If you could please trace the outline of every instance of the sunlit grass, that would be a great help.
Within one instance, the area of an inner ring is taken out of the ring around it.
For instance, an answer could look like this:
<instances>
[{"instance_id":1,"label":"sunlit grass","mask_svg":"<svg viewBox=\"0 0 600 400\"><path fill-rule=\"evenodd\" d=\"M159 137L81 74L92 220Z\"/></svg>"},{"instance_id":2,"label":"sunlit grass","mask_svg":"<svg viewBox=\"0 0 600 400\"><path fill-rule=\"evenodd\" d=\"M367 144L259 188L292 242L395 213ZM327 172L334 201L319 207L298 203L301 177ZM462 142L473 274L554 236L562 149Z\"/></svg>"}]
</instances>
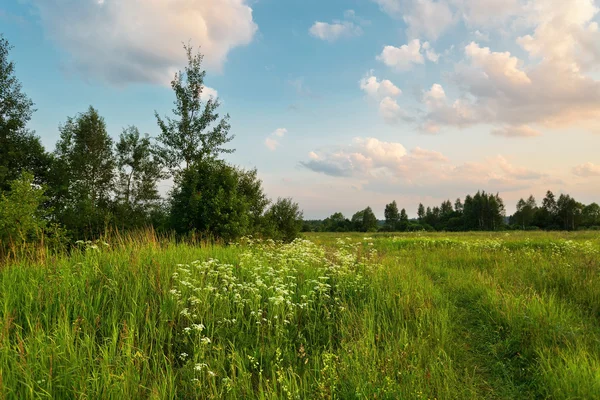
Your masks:
<instances>
[{"instance_id":1,"label":"sunlit grass","mask_svg":"<svg viewBox=\"0 0 600 400\"><path fill-rule=\"evenodd\" d=\"M80 245L68 255L19 256L0 268L0 398L116 398L238 398L441 399L521 398L586 399L600 398L600 236L590 232L564 233L513 232L507 233L423 234L314 234L288 245L248 240L234 245L191 245L142 235Z\"/></svg>"}]
</instances>

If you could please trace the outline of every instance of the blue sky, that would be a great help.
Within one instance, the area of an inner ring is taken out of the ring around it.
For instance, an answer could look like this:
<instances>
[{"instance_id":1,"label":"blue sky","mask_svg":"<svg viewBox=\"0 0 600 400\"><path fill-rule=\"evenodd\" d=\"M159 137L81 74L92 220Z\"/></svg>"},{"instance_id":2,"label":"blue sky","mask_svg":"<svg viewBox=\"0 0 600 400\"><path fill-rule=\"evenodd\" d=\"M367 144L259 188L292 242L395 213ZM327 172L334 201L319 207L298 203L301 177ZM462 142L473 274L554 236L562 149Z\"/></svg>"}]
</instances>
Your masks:
<instances>
[{"instance_id":1,"label":"blue sky","mask_svg":"<svg viewBox=\"0 0 600 400\"><path fill-rule=\"evenodd\" d=\"M320 1L230 0L30 0L4 2L0 7L0 30L14 46L11 56L17 62L17 75L38 109L30 125L49 149L54 149L60 123L93 104L105 118L110 134L116 138L124 126L135 125L152 136L158 134L153 110L165 115L173 107L169 79L185 63L181 41L202 46L207 72L206 85L218 92L223 112L230 113L236 153L229 160L243 167L257 167L270 197L291 196L301 205L307 218L325 217L338 210L348 215L369 205L382 217L384 204L394 199L413 216L419 201L430 206L480 189L501 193L511 213L518 198L533 193L540 201L546 190L569 192L583 203L600 200L600 128L597 123L600 112L600 42L598 2L591 0L337 0Z\"/></svg>"}]
</instances>

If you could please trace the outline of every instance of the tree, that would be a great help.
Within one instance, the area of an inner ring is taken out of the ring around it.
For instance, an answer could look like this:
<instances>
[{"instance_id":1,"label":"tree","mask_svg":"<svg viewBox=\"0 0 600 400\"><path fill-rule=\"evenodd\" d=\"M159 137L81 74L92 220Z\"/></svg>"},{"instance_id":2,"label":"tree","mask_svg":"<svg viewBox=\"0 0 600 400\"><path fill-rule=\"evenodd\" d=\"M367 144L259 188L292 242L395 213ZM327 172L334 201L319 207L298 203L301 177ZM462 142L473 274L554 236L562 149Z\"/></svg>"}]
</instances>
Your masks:
<instances>
[{"instance_id":1,"label":"tree","mask_svg":"<svg viewBox=\"0 0 600 400\"><path fill-rule=\"evenodd\" d=\"M460 213L464 212L463 211L463 205L460 198L457 198L454 205L455 212Z\"/></svg>"},{"instance_id":2,"label":"tree","mask_svg":"<svg viewBox=\"0 0 600 400\"><path fill-rule=\"evenodd\" d=\"M180 184L174 188L171 197L171 227L179 233L186 233L192 231L202 232L229 241L248 234L259 233L262 227L256 222L262 215L267 202L262 191L261 183L256 176L256 171L247 171L235 168L220 160L210 160L206 159L194 164L194 168L183 171L180 180Z\"/></svg>"},{"instance_id":3,"label":"tree","mask_svg":"<svg viewBox=\"0 0 600 400\"><path fill-rule=\"evenodd\" d=\"M441 216L443 216L447 217L451 214L452 214L454 210L453 209L452 202L451 204L450 200L445 200L447 201L442 202L440 209Z\"/></svg>"},{"instance_id":4,"label":"tree","mask_svg":"<svg viewBox=\"0 0 600 400\"><path fill-rule=\"evenodd\" d=\"M391 203L386 205L384 212L386 229L390 231L394 231L394 230L398 229L398 225L400 221L400 216L397 205L395 200Z\"/></svg>"},{"instance_id":5,"label":"tree","mask_svg":"<svg viewBox=\"0 0 600 400\"><path fill-rule=\"evenodd\" d=\"M66 123L60 127L60 137L54 155L56 160L53 166L52 179L53 203L56 208L60 221L78 237L98 235L110 218L109 209L113 184L115 165L111 139L106 130L106 125L103 119L91 105L87 112L79 114L73 118L68 118Z\"/></svg>"},{"instance_id":6,"label":"tree","mask_svg":"<svg viewBox=\"0 0 600 400\"><path fill-rule=\"evenodd\" d=\"M353 215L351 222L354 230L361 232L372 232L377 230L377 219L370 207L365 208L365 209L358 212Z\"/></svg>"},{"instance_id":7,"label":"tree","mask_svg":"<svg viewBox=\"0 0 600 400\"><path fill-rule=\"evenodd\" d=\"M594 202L588 205L583 208L582 213L583 224L588 227L600 227L600 205Z\"/></svg>"},{"instance_id":8,"label":"tree","mask_svg":"<svg viewBox=\"0 0 600 400\"><path fill-rule=\"evenodd\" d=\"M351 230L351 223L341 212L337 212L326 218L323 222L323 231L328 232L346 232Z\"/></svg>"},{"instance_id":9,"label":"tree","mask_svg":"<svg viewBox=\"0 0 600 400\"><path fill-rule=\"evenodd\" d=\"M34 178L32 174L25 172L18 179L10 182L10 190L5 194L0 192L0 244L8 245L8 243L21 244L32 240L36 240L40 238L47 224L47 213L41 206L46 199L44 195L44 189L34 184Z\"/></svg>"},{"instance_id":10,"label":"tree","mask_svg":"<svg viewBox=\"0 0 600 400\"><path fill-rule=\"evenodd\" d=\"M200 53L193 54L192 47L184 45L188 62L185 70L176 73L171 83L176 98L174 102L175 106L173 110L174 118L168 117L162 118L155 112L156 118L161 132L158 137L157 153L173 174L180 171L183 163L183 170L191 169L197 163L210 159L215 159L219 155L225 153L232 153L234 150L223 147L234 138L229 133L230 128L228 114L219 120L220 116L216 111L220 104L218 100L210 98L204 104L202 97L204 86L205 71L201 69L203 57Z\"/></svg>"},{"instance_id":11,"label":"tree","mask_svg":"<svg viewBox=\"0 0 600 400\"><path fill-rule=\"evenodd\" d=\"M575 230L579 218L581 214L583 208L582 204L577 202L575 199L568 195L561 194L557 200L556 204L558 215L562 223L563 228L566 230Z\"/></svg>"},{"instance_id":12,"label":"tree","mask_svg":"<svg viewBox=\"0 0 600 400\"><path fill-rule=\"evenodd\" d=\"M117 222L126 227L140 226L150 223L151 213L158 205L160 198L157 187L158 180L165 178L161 163L153 156L151 143L148 136L141 137L139 131L136 127L132 126L123 130L119 141L116 145L117 180L115 189Z\"/></svg>"},{"instance_id":13,"label":"tree","mask_svg":"<svg viewBox=\"0 0 600 400\"><path fill-rule=\"evenodd\" d=\"M548 190L545 197L542 201L542 206L537 212L535 217L537 225L544 228L549 229L560 229L560 223L558 215L558 209L555 197L553 193Z\"/></svg>"},{"instance_id":14,"label":"tree","mask_svg":"<svg viewBox=\"0 0 600 400\"><path fill-rule=\"evenodd\" d=\"M419 203L418 210L417 214L419 222L423 222L423 220L425 216L425 209L422 203Z\"/></svg>"},{"instance_id":15,"label":"tree","mask_svg":"<svg viewBox=\"0 0 600 400\"><path fill-rule=\"evenodd\" d=\"M300 210L298 204L294 202L291 198L279 198L267 211L265 215L268 226L272 227L273 230L271 234L272 237L288 242L292 241L299 236L302 226L303 218L303 214Z\"/></svg>"},{"instance_id":16,"label":"tree","mask_svg":"<svg viewBox=\"0 0 600 400\"><path fill-rule=\"evenodd\" d=\"M23 171L30 171L34 176L34 182L40 184L45 182L50 162L50 158L44 149L38 137L26 129L34 111L33 103L22 90L22 86L15 75L15 64L8 58L11 47L6 39L0 34L0 191L10 190L10 182L19 179Z\"/></svg>"},{"instance_id":17,"label":"tree","mask_svg":"<svg viewBox=\"0 0 600 400\"><path fill-rule=\"evenodd\" d=\"M400 212L400 216L399 225L398 229L402 231L406 231L408 226L409 220L405 209L403 207L402 210Z\"/></svg>"}]
</instances>

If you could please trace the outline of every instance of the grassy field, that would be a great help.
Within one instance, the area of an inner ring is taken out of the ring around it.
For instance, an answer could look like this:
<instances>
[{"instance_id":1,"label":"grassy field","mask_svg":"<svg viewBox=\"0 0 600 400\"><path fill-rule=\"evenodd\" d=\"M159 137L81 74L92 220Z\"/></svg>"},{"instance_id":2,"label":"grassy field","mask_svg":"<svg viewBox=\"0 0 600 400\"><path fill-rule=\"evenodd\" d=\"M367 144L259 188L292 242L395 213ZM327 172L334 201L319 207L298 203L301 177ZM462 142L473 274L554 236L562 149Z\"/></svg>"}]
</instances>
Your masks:
<instances>
[{"instance_id":1,"label":"grassy field","mask_svg":"<svg viewBox=\"0 0 600 400\"><path fill-rule=\"evenodd\" d=\"M14 260L0 267L0 399L167 399L171 398L280 399L595 399L600 398L600 235L590 232L566 233L430 234L381 235L377 234L313 234L288 245L246 240L231 246L193 246L141 236L109 243L82 244L69 256L40 255Z\"/></svg>"}]
</instances>

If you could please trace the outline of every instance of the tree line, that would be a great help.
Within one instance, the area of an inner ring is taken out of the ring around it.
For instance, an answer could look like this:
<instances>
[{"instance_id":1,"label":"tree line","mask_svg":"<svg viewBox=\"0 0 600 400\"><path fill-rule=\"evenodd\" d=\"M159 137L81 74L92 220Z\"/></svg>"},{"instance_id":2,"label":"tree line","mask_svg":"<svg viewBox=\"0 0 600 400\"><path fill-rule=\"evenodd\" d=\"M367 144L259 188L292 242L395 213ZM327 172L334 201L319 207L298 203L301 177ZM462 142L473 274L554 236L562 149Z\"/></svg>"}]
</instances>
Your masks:
<instances>
[{"instance_id":1,"label":"tree line","mask_svg":"<svg viewBox=\"0 0 600 400\"><path fill-rule=\"evenodd\" d=\"M230 133L229 116L218 114L219 100L211 97L207 100L203 98L205 72L202 68L202 54L193 52L191 46L184 46L188 63L184 70L176 73L171 83L175 97L173 115L164 117L154 112L160 134L155 139L143 134L134 126L125 127L115 142L108 133L104 119L94 107L68 118L59 127L60 137L53 151L46 151L39 138L27 126L35 110L32 100L24 93L15 73L15 65L9 58L10 44L0 34L0 244L34 241L42 237L59 241L97 238L111 229L130 230L149 227L166 232L174 231L182 235L196 232L229 241L244 235L256 234L282 240L293 240L301 229L302 212L291 198L281 198L273 202L267 198L255 169L243 169L225 162L223 156L234 151L229 145L235 136ZM157 184L170 178L174 185L167 198L161 196Z\"/></svg>"},{"instance_id":2,"label":"tree line","mask_svg":"<svg viewBox=\"0 0 600 400\"><path fill-rule=\"evenodd\" d=\"M443 201L439 206L425 207L421 202L417 209L417 218L409 219L404 208L399 210L397 203L393 201L385 206L384 213L385 220L379 221L369 207L354 214L350 220L338 211L324 220L314 220L304 221L303 231L330 232L373 232L448 231L492 231L512 229L531 230L555 230L600 229L600 206L596 203L585 205L577 201L568 194L560 194L557 200L551 191L547 191L540 207L532 195L526 200L520 199L517 204L515 213L507 218L503 199L499 195L479 191L473 195L467 195L462 201L459 197L453 204L450 200Z\"/></svg>"}]
</instances>

